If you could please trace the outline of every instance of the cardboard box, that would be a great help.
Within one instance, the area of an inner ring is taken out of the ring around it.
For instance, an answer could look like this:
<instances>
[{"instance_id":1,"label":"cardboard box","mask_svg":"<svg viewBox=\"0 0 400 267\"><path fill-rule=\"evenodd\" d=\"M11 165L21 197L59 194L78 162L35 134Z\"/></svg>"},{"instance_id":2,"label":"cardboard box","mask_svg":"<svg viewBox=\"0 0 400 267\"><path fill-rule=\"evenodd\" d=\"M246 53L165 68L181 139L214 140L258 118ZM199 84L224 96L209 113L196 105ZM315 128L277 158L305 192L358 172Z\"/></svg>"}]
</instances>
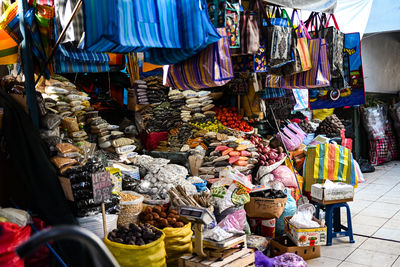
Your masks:
<instances>
[{"instance_id":1,"label":"cardboard box","mask_svg":"<svg viewBox=\"0 0 400 267\"><path fill-rule=\"evenodd\" d=\"M273 239L269 242L270 246L271 257L277 256L281 255L285 253L293 253L301 257L305 260L307 260L320 257L320 246L309 246L303 247L297 246L286 236L281 236L281 237Z\"/></svg>"},{"instance_id":2,"label":"cardboard box","mask_svg":"<svg viewBox=\"0 0 400 267\"><path fill-rule=\"evenodd\" d=\"M312 246L325 245L326 243L327 231L327 227L319 220L313 217L313 221L318 222L321 227L315 228L297 228L292 224L290 222L291 216L285 218L285 229L288 235L293 242L298 246Z\"/></svg>"},{"instance_id":3,"label":"cardboard box","mask_svg":"<svg viewBox=\"0 0 400 267\"><path fill-rule=\"evenodd\" d=\"M354 196L354 189L352 185L341 183L335 183L341 186L337 187L331 188L326 188L321 184L313 184L311 187L311 197L317 200L318 201L324 201L326 202L331 201L346 200L350 199L352 200Z\"/></svg>"},{"instance_id":4,"label":"cardboard box","mask_svg":"<svg viewBox=\"0 0 400 267\"><path fill-rule=\"evenodd\" d=\"M288 198L283 198L271 199L259 197L251 197L249 203L245 204L245 208L247 216L255 218L263 218L268 219L279 218L283 212Z\"/></svg>"}]
</instances>

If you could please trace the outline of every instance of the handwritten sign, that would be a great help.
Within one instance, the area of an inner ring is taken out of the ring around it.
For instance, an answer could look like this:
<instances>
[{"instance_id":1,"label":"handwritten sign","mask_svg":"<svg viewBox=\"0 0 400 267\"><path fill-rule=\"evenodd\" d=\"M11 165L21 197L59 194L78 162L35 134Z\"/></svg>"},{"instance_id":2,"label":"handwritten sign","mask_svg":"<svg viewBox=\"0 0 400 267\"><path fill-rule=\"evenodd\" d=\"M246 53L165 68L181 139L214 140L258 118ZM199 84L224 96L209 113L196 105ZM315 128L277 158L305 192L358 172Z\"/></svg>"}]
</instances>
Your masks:
<instances>
[{"instance_id":1,"label":"handwritten sign","mask_svg":"<svg viewBox=\"0 0 400 267\"><path fill-rule=\"evenodd\" d=\"M92 180L93 194L94 202L97 203L101 203L110 198L111 196L113 185L110 178L110 173L108 172L98 172L100 173L96 173L92 174Z\"/></svg>"}]
</instances>

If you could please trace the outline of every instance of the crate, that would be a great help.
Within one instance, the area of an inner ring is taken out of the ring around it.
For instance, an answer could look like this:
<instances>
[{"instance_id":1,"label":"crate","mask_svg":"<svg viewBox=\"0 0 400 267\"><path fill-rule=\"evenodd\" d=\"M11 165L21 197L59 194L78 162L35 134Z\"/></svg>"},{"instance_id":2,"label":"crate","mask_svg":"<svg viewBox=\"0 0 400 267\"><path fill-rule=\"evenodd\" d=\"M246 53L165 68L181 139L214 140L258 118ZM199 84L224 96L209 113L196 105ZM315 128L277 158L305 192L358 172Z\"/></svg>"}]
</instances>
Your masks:
<instances>
[{"instance_id":1,"label":"crate","mask_svg":"<svg viewBox=\"0 0 400 267\"><path fill-rule=\"evenodd\" d=\"M320 246L308 246L304 247L296 246L290 238L286 236L282 236L278 238L276 238L271 240L269 244L269 248L271 255L269 256L273 257L281 255L285 253L293 253L301 257L305 260L307 260L320 257Z\"/></svg>"},{"instance_id":2,"label":"crate","mask_svg":"<svg viewBox=\"0 0 400 267\"><path fill-rule=\"evenodd\" d=\"M182 256L179 260L179 267L205 267L209 266L216 267L244 267L255 266L255 255L253 250L244 248L236 252L223 259L219 258L202 258L191 254Z\"/></svg>"}]
</instances>

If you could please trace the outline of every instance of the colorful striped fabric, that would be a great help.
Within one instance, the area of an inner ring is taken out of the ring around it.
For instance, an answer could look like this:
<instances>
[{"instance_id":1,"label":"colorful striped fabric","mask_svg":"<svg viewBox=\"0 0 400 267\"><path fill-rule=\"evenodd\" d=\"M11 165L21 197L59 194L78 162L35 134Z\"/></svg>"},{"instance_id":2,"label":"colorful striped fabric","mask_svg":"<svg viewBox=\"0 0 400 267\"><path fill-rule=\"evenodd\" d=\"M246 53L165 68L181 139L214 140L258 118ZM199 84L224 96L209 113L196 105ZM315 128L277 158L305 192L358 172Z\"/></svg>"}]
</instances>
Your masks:
<instances>
[{"instance_id":1,"label":"colorful striped fabric","mask_svg":"<svg viewBox=\"0 0 400 267\"><path fill-rule=\"evenodd\" d=\"M21 33L19 29L18 8L17 2L12 3L1 17L0 20L0 29L4 29L16 43L20 43L21 42L23 38Z\"/></svg>"},{"instance_id":2,"label":"colorful striped fabric","mask_svg":"<svg viewBox=\"0 0 400 267\"><path fill-rule=\"evenodd\" d=\"M304 177L306 181L306 191L310 192L312 183L322 183L327 179L338 182L342 182L356 186L358 183L353 156L350 150L342 146L333 144L320 144L315 147L309 147L306 154L306 159L304 171Z\"/></svg>"},{"instance_id":3,"label":"colorful striped fabric","mask_svg":"<svg viewBox=\"0 0 400 267\"><path fill-rule=\"evenodd\" d=\"M0 30L0 65L2 65L13 64L17 62L18 56L18 46L16 42L8 35L8 33L3 30Z\"/></svg>"},{"instance_id":4,"label":"colorful striped fabric","mask_svg":"<svg viewBox=\"0 0 400 267\"><path fill-rule=\"evenodd\" d=\"M71 73L94 72L106 72L110 71L109 64L110 58L108 54L104 53L100 53L92 52L73 47L74 46L71 42L66 44L60 44L56 52L55 59L55 73ZM56 27L54 27L54 35L56 39L59 36L58 29L63 28L56 22Z\"/></svg>"},{"instance_id":5,"label":"colorful striped fabric","mask_svg":"<svg viewBox=\"0 0 400 267\"><path fill-rule=\"evenodd\" d=\"M203 88L221 86L225 84L234 77L229 46L229 42L227 38L226 28L219 28L218 31L221 36L223 36L217 43L209 45L208 47L198 54L180 63L172 65L169 68L167 78L167 85L181 89L199 89Z\"/></svg>"},{"instance_id":6,"label":"colorful striped fabric","mask_svg":"<svg viewBox=\"0 0 400 267\"><path fill-rule=\"evenodd\" d=\"M267 88L269 87L265 88L264 89L260 95L261 98L264 99L272 99L282 97L286 95L286 93L285 89L281 88Z\"/></svg>"},{"instance_id":7,"label":"colorful striped fabric","mask_svg":"<svg viewBox=\"0 0 400 267\"><path fill-rule=\"evenodd\" d=\"M176 63L184 60L196 54L212 43L217 41L221 38L209 20L206 4L206 0L139 0L135 1L127 0L110 1L106 0L87 0L84 5L85 17L85 29L84 48L90 51L102 52L125 53L137 51L142 51L146 52L145 58L147 62L159 65Z\"/></svg>"}]
</instances>

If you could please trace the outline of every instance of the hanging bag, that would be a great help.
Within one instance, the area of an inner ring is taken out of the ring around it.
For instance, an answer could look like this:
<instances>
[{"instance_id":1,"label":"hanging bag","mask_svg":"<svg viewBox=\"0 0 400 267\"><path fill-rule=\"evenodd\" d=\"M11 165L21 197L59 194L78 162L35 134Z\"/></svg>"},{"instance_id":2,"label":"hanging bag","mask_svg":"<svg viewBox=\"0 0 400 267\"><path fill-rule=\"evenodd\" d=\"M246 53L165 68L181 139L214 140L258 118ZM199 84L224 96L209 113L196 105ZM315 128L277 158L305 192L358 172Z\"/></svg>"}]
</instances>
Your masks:
<instances>
[{"instance_id":1,"label":"hanging bag","mask_svg":"<svg viewBox=\"0 0 400 267\"><path fill-rule=\"evenodd\" d=\"M318 32L319 38L323 38L326 40L327 48L328 59L330 64L331 78L338 78L343 79L344 76L343 71L344 35L344 33L340 32L335 16L332 14L330 14L328 19L326 19L326 15L322 13L321 20L321 28ZM328 27L331 17L334 22L334 26Z\"/></svg>"},{"instance_id":2,"label":"hanging bag","mask_svg":"<svg viewBox=\"0 0 400 267\"><path fill-rule=\"evenodd\" d=\"M228 2L226 2L225 13L225 25L227 32L230 48L239 48L240 46L240 7L239 3L232 4Z\"/></svg>"}]
</instances>

